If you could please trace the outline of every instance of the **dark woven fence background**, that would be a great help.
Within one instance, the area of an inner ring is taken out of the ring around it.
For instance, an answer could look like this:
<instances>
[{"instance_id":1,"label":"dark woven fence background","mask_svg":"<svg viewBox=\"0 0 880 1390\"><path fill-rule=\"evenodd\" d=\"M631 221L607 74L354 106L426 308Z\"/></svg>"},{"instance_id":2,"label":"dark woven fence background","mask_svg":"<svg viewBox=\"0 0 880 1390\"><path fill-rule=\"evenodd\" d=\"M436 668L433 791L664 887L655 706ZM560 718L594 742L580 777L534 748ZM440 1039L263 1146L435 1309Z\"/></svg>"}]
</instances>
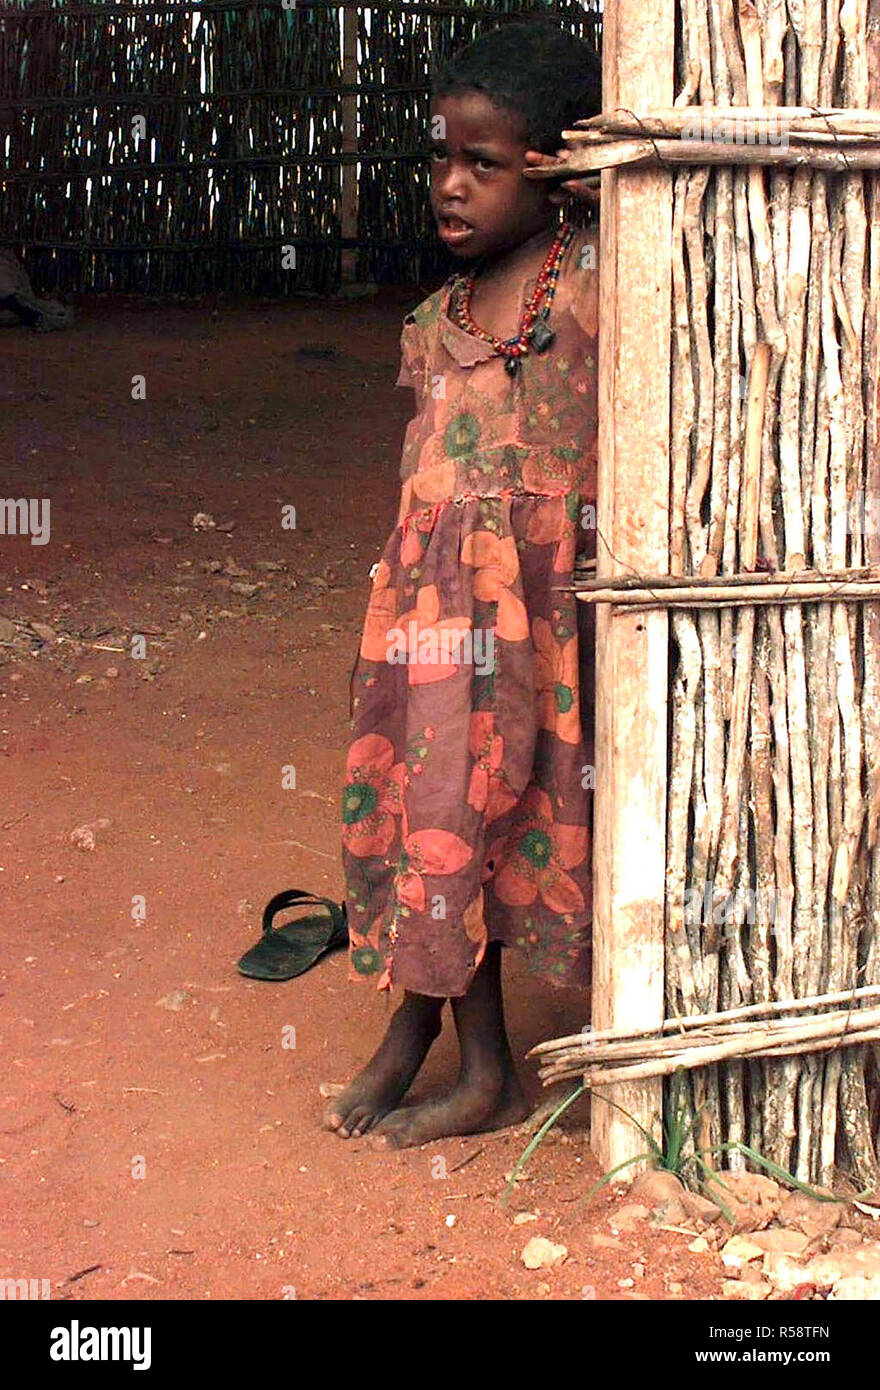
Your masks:
<instances>
[{"instance_id":1,"label":"dark woven fence background","mask_svg":"<svg viewBox=\"0 0 880 1390\"><path fill-rule=\"evenodd\" d=\"M598 47L601 34L601 0L497 0L493 5L399 0L299 0L287 10L280 0L119 0L0 0L0 242L22 258L39 292L123 290L170 296L229 289L276 296L309 289L323 294L339 286L343 247L357 249L357 278L409 284L434 274L446 261L432 234L427 204L428 74L435 60L483 30L521 14L550 13ZM360 163L357 237L342 239L340 210L340 165ZM359 57L355 83L343 83L342 8L357 14ZM342 98L357 92L360 130L357 153L343 153ZM142 116L147 132L138 140L132 122Z\"/></svg>"}]
</instances>

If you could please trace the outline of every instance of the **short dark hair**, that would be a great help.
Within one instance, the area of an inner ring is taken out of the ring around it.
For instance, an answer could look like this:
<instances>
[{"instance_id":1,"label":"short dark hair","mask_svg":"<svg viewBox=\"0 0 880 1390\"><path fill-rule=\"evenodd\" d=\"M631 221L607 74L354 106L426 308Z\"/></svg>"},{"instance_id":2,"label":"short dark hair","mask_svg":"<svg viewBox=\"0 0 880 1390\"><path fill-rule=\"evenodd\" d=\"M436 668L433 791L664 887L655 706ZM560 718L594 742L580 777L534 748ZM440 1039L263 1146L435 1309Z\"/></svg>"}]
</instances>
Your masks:
<instances>
[{"instance_id":1,"label":"short dark hair","mask_svg":"<svg viewBox=\"0 0 880 1390\"><path fill-rule=\"evenodd\" d=\"M554 154L561 144L560 132L577 119L593 116L601 110L601 59L588 44L543 15L527 21L518 21L486 32L441 64L432 75L431 98L479 90L494 104L518 114L524 126L524 139L530 148Z\"/></svg>"}]
</instances>

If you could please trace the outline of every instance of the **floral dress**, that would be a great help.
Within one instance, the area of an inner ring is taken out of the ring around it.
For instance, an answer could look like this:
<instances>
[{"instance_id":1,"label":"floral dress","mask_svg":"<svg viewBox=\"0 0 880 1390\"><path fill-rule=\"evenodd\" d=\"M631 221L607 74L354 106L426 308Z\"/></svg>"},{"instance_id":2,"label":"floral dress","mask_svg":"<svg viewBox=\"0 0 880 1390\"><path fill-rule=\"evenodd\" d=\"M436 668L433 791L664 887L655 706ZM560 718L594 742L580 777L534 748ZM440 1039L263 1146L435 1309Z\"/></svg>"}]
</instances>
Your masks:
<instances>
[{"instance_id":1,"label":"floral dress","mask_svg":"<svg viewBox=\"0 0 880 1390\"><path fill-rule=\"evenodd\" d=\"M559 985L587 986L590 966L594 611L560 588L571 581L576 549L595 555L598 282L596 232L577 231L565 254L549 319L556 338L543 354L528 353L512 378L494 348L458 326L448 315L454 277L404 319L399 383L415 387L417 410L406 431L398 523L377 566L352 681L352 736L347 758L342 831L352 977L436 997L464 995L491 940L522 949L532 971ZM521 285L521 313L535 281Z\"/></svg>"}]
</instances>

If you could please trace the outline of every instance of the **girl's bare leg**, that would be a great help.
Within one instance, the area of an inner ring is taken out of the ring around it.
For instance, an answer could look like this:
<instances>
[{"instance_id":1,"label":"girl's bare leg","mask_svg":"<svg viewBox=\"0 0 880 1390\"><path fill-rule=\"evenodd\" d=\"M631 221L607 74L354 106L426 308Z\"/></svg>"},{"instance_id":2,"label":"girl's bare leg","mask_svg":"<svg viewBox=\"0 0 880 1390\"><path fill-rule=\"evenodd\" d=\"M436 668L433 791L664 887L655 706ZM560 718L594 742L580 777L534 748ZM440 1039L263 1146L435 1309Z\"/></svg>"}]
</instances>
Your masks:
<instances>
[{"instance_id":1,"label":"girl's bare leg","mask_svg":"<svg viewBox=\"0 0 880 1390\"><path fill-rule=\"evenodd\" d=\"M413 1081L431 1045L441 1030L441 1013L445 1000L407 992L392 1019L382 1043L370 1061L343 1093L334 1099L325 1111L324 1124L343 1138L359 1137L396 1107Z\"/></svg>"},{"instance_id":2,"label":"girl's bare leg","mask_svg":"<svg viewBox=\"0 0 880 1390\"><path fill-rule=\"evenodd\" d=\"M460 1072L455 1088L445 1097L419 1105L393 1110L375 1126L373 1143L378 1147L400 1148L420 1145L444 1137L481 1132L520 1123L529 1111L517 1079L504 1022L500 967L501 948L498 943L491 943L466 995L451 1001L461 1052Z\"/></svg>"}]
</instances>

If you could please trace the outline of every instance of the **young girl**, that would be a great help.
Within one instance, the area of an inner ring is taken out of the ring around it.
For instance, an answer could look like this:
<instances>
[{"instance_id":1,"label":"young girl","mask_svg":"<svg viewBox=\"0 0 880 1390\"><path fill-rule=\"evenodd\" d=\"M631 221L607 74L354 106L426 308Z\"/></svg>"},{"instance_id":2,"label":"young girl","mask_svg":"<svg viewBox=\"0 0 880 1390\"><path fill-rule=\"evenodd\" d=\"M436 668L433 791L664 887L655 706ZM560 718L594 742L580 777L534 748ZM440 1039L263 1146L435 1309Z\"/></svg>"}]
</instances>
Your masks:
<instances>
[{"instance_id":1,"label":"young girl","mask_svg":"<svg viewBox=\"0 0 880 1390\"><path fill-rule=\"evenodd\" d=\"M595 533L585 529L596 488L597 237L558 220L563 195L522 172L559 149L562 128L601 109L599 60L582 42L545 21L533 19L484 34L441 71L433 86L431 205L443 241L463 268L405 319L399 382L415 388L417 411L405 434L399 521L376 568L352 690L354 719L343 804L343 844L353 977L405 995L373 1060L329 1107L324 1122L344 1139L372 1131L381 1145L400 1147L514 1124L527 1114L505 1031L500 976L501 945L520 947L534 972L559 985L589 985L592 688L579 691L579 671L592 678L591 610L578 633L579 605L564 588L572 579L576 545L595 553ZM398 1108L441 1027L441 1011L450 999L462 1055L458 1084L441 1100Z\"/></svg>"}]
</instances>

